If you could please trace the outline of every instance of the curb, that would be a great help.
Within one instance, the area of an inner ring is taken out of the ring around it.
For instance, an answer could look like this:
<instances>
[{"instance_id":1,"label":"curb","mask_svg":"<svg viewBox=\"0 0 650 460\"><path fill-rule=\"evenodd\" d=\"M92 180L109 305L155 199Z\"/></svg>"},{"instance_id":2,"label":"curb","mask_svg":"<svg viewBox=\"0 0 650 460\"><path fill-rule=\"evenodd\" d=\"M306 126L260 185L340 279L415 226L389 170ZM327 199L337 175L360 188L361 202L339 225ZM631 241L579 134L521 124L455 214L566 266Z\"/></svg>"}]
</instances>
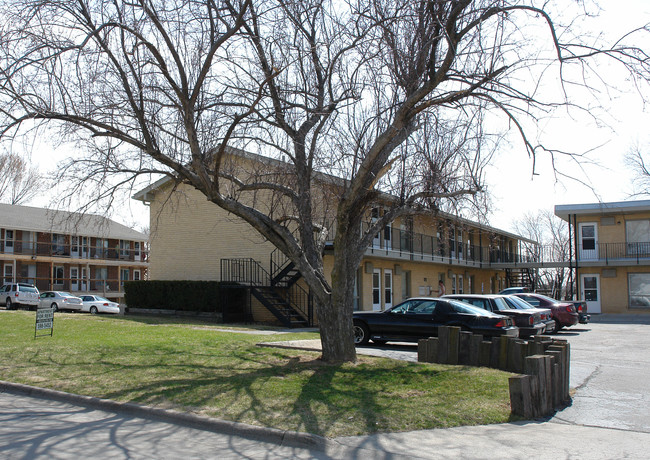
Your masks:
<instances>
[{"instance_id":1,"label":"curb","mask_svg":"<svg viewBox=\"0 0 650 460\"><path fill-rule=\"evenodd\" d=\"M210 417L141 405L133 403L127 403L87 396L73 394L60 391L4 381L0 381L0 392L22 394L27 396L53 400L115 413L125 413L137 417L178 424L207 431L234 435L253 440L273 443L284 446L316 450L324 452L337 444L324 437L313 434L255 426L237 422L222 420Z\"/></svg>"}]
</instances>

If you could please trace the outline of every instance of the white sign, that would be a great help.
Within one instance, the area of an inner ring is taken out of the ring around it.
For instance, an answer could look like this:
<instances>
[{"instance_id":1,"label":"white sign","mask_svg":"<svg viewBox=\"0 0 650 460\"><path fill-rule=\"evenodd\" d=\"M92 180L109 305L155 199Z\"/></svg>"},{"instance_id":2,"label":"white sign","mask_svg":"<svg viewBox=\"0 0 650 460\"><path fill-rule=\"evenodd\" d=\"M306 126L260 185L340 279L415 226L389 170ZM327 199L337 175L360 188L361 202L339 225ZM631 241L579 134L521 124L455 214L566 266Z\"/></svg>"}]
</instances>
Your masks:
<instances>
[{"instance_id":1,"label":"white sign","mask_svg":"<svg viewBox=\"0 0 650 460\"><path fill-rule=\"evenodd\" d=\"M50 337L53 333L54 308L38 308L36 312L35 337L38 331L48 329L50 330Z\"/></svg>"}]
</instances>

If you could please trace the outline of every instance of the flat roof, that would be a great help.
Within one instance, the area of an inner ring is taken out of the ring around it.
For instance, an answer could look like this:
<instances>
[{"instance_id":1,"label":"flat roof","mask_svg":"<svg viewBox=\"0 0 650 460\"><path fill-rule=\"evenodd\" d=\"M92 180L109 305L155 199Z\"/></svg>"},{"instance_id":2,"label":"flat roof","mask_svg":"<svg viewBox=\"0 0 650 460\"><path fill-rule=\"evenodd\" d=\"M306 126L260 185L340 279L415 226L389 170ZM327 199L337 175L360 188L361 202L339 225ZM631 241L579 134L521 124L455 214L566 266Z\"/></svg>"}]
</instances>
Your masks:
<instances>
[{"instance_id":1,"label":"flat roof","mask_svg":"<svg viewBox=\"0 0 650 460\"><path fill-rule=\"evenodd\" d=\"M558 205L555 206L555 215L568 222L570 215L600 215L611 214L619 212L624 212L628 213L635 212L646 212L650 211L650 200L636 200L632 201L608 202Z\"/></svg>"}]
</instances>

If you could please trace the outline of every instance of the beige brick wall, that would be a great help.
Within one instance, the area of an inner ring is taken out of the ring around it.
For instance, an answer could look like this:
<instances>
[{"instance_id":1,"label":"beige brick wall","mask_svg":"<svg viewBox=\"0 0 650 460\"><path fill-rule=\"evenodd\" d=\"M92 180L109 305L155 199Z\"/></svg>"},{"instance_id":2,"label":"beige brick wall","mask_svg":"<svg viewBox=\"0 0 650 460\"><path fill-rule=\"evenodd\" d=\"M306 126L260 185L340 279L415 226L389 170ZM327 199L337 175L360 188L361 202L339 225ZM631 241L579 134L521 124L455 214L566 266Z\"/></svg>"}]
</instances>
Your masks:
<instances>
[{"instance_id":1,"label":"beige brick wall","mask_svg":"<svg viewBox=\"0 0 650 460\"><path fill-rule=\"evenodd\" d=\"M258 261L268 270L270 254L274 247L260 236L249 224L225 211L209 201L199 192L187 186L182 187L170 200L164 192L157 192L156 197L151 203L151 253L150 270L151 280L220 280L220 259L225 258L252 258Z\"/></svg>"}]
</instances>

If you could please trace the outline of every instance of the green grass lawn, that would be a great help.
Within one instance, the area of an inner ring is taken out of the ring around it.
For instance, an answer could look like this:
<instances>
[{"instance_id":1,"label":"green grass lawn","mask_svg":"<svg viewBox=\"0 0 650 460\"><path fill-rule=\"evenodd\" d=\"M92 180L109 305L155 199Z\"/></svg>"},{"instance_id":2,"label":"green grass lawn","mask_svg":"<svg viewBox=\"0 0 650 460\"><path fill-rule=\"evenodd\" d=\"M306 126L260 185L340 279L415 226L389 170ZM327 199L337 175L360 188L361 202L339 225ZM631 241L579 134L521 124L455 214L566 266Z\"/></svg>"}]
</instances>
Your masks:
<instances>
[{"instance_id":1,"label":"green grass lawn","mask_svg":"<svg viewBox=\"0 0 650 460\"><path fill-rule=\"evenodd\" d=\"M507 373L491 369L412 363L360 356L357 363L333 366L320 363L318 353L255 346L260 342L319 338L316 333L276 335L247 334L219 331L225 326L171 318L96 316L81 314L55 313L54 336L34 339L35 311L0 311L0 379L68 392L185 411L251 424L313 433L330 437L504 422L510 419ZM250 331L254 327L240 326Z\"/></svg>"}]
</instances>

